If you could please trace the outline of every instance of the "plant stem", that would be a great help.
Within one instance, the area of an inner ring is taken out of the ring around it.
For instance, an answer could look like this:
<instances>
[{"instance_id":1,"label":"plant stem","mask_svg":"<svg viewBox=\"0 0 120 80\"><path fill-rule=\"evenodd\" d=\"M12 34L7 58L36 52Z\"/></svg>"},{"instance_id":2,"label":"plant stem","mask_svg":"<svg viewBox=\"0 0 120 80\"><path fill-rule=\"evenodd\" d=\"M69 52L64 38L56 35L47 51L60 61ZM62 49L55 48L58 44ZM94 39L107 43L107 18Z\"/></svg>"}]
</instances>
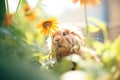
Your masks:
<instances>
[{"instance_id":1,"label":"plant stem","mask_svg":"<svg viewBox=\"0 0 120 80\"><path fill-rule=\"evenodd\" d=\"M19 0L16 11L15 13L17 13L18 10L21 2L23 1L21 0Z\"/></svg>"},{"instance_id":2,"label":"plant stem","mask_svg":"<svg viewBox=\"0 0 120 80\"><path fill-rule=\"evenodd\" d=\"M88 40L89 42L88 35L88 26L87 13L87 8L86 4L84 4L84 8L85 18L85 25L86 29L85 33L86 37L86 47L90 47L89 46Z\"/></svg>"},{"instance_id":3,"label":"plant stem","mask_svg":"<svg viewBox=\"0 0 120 80\"><path fill-rule=\"evenodd\" d=\"M8 0L5 0L6 8L6 14L9 14L9 7Z\"/></svg>"},{"instance_id":4,"label":"plant stem","mask_svg":"<svg viewBox=\"0 0 120 80\"><path fill-rule=\"evenodd\" d=\"M50 29L47 25L47 28L50 34L50 36L53 42L53 38L52 35L50 31Z\"/></svg>"},{"instance_id":5,"label":"plant stem","mask_svg":"<svg viewBox=\"0 0 120 80\"><path fill-rule=\"evenodd\" d=\"M108 41L109 40L108 37L107 29L105 29L104 31L103 29L104 38L104 42Z\"/></svg>"},{"instance_id":6,"label":"plant stem","mask_svg":"<svg viewBox=\"0 0 120 80\"><path fill-rule=\"evenodd\" d=\"M53 40L52 33L50 31L50 29L48 25L47 28L50 34L50 38L51 38L53 44ZM56 54L54 50L55 49L53 49L53 53L56 60L57 59ZM51 47L53 48L54 48L55 47Z\"/></svg>"}]
</instances>

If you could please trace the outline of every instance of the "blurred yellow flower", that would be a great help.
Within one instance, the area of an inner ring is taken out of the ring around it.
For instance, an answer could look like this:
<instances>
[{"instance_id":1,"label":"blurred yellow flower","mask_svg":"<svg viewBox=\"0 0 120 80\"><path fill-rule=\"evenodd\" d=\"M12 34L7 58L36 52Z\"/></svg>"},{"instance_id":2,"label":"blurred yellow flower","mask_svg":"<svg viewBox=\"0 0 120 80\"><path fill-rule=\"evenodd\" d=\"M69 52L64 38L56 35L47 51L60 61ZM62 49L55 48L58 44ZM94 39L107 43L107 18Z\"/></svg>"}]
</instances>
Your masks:
<instances>
[{"instance_id":1,"label":"blurred yellow flower","mask_svg":"<svg viewBox=\"0 0 120 80\"><path fill-rule=\"evenodd\" d=\"M100 3L100 0L80 0L80 3L82 5L95 5ZM77 3L79 0L73 0L73 3Z\"/></svg>"},{"instance_id":2,"label":"blurred yellow flower","mask_svg":"<svg viewBox=\"0 0 120 80\"><path fill-rule=\"evenodd\" d=\"M39 28L41 33L46 34L44 35L48 35L52 32L56 30L57 30L58 26L58 22L57 18L50 17L50 18L46 20L42 20L37 26L37 28Z\"/></svg>"}]
</instances>

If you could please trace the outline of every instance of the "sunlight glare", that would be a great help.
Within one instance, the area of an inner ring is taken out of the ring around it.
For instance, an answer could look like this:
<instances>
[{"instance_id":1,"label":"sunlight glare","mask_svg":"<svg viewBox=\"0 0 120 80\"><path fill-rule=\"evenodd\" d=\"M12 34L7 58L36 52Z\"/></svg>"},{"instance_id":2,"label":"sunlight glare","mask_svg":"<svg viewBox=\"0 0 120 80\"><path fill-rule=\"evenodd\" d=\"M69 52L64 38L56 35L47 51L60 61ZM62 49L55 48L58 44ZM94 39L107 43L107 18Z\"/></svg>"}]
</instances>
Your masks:
<instances>
[{"instance_id":1,"label":"sunlight glare","mask_svg":"<svg viewBox=\"0 0 120 80\"><path fill-rule=\"evenodd\" d=\"M44 7L47 12L52 15L57 15L62 14L66 5L66 1L64 0L44 0L43 3L45 6L46 7Z\"/></svg>"}]
</instances>

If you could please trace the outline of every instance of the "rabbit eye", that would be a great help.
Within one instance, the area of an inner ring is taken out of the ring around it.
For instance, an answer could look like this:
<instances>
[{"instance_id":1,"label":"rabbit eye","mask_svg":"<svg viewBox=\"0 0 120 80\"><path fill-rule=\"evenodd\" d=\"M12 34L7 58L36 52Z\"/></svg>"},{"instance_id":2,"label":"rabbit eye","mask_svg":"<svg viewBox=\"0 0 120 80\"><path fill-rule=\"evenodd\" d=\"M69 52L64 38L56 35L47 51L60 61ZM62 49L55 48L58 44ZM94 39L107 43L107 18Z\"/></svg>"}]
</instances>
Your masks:
<instances>
[{"instance_id":1,"label":"rabbit eye","mask_svg":"<svg viewBox=\"0 0 120 80\"><path fill-rule=\"evenodd\" d=\"M63 36L66 36L66 32L63 32Z\"/></svg>"}]
</instances>

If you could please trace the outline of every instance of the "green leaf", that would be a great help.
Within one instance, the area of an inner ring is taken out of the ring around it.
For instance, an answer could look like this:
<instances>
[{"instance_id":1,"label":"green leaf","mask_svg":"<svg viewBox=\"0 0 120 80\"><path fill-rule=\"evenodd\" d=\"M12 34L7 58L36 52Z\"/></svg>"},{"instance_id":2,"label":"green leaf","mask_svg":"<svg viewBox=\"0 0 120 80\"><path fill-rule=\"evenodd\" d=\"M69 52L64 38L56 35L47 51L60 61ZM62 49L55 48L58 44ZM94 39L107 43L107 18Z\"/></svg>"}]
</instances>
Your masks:
<instances>
[{"instance_id":1,"label":"green leaf","mask_svg":"<svg viewBox=\"0 0 120 80\"><path fill-rule=\"evenodd\" d=\"M116 40L113 42L112 47L112 53L115 54L117 60L120 61L120 34L117 39L116 37Z\"/></svg>"},{"instance_id":2,"label":"green leaf","mask_svg":"<svg viewBox=\"0 0 120 80\"><path fill-rule=\"evenodd\" d=\"M105 41L109 40L108 39L108 35L107 31L106 24L100 20L93 17L88 17L88 21L92 21L91 22L95 24L93 25L95 25L103 31Z\"/></svg>"},{"instance_id":3,"label":"green leaf","mask_svg":"<svg viewBox=\"0 0 120 80\"><path fill-rule=\"evenodd\" d=\"M98 32L100 29L97 27L91 24L88 24L88 31L91 32Z\"/></svg>"},{"instance_id":4,"label":"green leaf","mask_svg":"<svg viewBox=\"0 0 120 80\"><path fill-rule=\"evenodd\" d=\"M63 73L71 70L72 68L72 64L73 66L72 61L66 60L65 58L63 59L62 60L62 61L55 64L53 71L58 74L63 74Z\"/></svg>"}]
</instances>

